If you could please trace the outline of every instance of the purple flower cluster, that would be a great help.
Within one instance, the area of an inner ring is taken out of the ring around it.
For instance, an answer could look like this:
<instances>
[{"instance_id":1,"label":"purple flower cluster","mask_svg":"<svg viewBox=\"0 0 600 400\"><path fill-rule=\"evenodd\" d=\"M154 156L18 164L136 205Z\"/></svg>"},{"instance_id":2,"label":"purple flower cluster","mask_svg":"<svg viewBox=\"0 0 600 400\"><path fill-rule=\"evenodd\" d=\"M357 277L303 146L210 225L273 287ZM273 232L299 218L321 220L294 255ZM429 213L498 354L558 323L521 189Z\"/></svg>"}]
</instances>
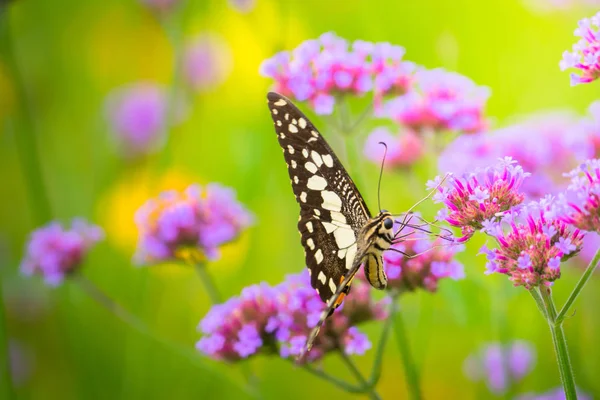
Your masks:
<instances>
[{"instance_id":1,"label":"purple flower cluster","mask_svg":"<svg viewBox=\"0 0 600 400\"><path fill-rule=\"evenodd\" d=\"M107 105L109 120L114 137L120 150L125 156L134 157L158 151L165 141L165 129L167 104L165 94L162 88L154 84L148 83L138 83L119 89L107 97Z\"/></svg>"},{"instance_id":2,"label":"purple flower cluster","mask_svg":"<svg viewBox=\"0 0 600 400\"><path fill-rule=\"evenodd\" d=\"M452 176L448 179L449 185L439 185L442 178L438 176L434 181L428 181L428 189L438 188L439 192L432 198L436 202L441 202L447 207L440 211L439 217L453 226L461 228L462 237L457 240L462 241L468 240L473 235L475 231L483 228L484 224L496 220L500 214L523 202L524 196L519 190L522 183L529 174L524 172L522 167L518 165L511 157L504 157L495 166L476 170L476 172L459 178Z\"/></svg>"},{"instance_id":3,"label":"purple flower cluster","mask_svg":"<svg viewBox=\"0 0 600 400\"><path fill-rule=\"evenodd\" d=\"M559 387L543 393L529 393L522 395L516 397L515 400L566 400L566 396L562 387ZM578 389L576 391L578 400L591 400L593 398L583 393Z\"/></svg>"},{"instance_id":4,"label":"purple flower cluster","mask_svg":"<svg viewBox=\"0 0 600 400\"><path fill-rule=\"evenodd\" d=\"M162 193L159 198L149 200L137 211L135 218L140 234L135 259L141 263L150 263L176 259L185 259L191 250L194 258L214 260L219 256L218 247L233 240L247 227L252 223L253 217L235 198L235 193L232 189L213 183L206 186L203 191L199 185L191 185L182 193L171 191Z\"/></svg>"},{"instance_id":5,"label":"purple flower cluster","mask_svg":"<svg viewBox=\"0 0 600 400\"><path fill-rule=\"evenodd\" d=\"M381 114L389 117L403 125L407 126L418 132L429 131L441 131L448 130L469 133L479 132L485 129L484 109L490 94L489 88L476 85L472 80L462 75L439 68L430 70L420 69L414 75L414 88L403 95L396 97L386 103Z\"/></svg>"},{"instance_id":6,"label":"purple flower cluster","mask_svg":"<svg viewBox=\"0 0 600 400\"><path fill-rule=\"evenodd\" d=\"M487 256L488 262L486 266L488 274L495 272L508 275L515 286L523 286L527 289L541 285L550 285L561 276L560 263L577 254L581 249L584 234L578 229L574 229L557 216L554 200L550 195L538 202L533 202L504 214L500 221L494 220L485 221L483 231L496 239L498 247L493 249L484 246L481 251Z\"/></svg>"},{"instance_id":7,"label":"purple flower cluster","mask_svg":"<svg viewBox=\"0 0 600 400\"><path fill-rule=\"evenodd\" d=\"M190 87L199 92L204 92L212 89L224 82L228 76L232 68L232 58L231 51L226 41L218 35L210 33L203 33L193 38L186 44L183 62L183 74Z\"/></svg>"},{"instance_id":8,"label":"purple flower cluster","mask_svg":"<svg viewBox=\"0 0 600 400\"><path fill-rule=\"evenodd\" d=\"M571 176L571 184L566 192L560 195L556 205L556 212L563 221L585 231L592 231L600 233L600 160L595 159L587 161L566 175Z\"/></svg>"},{"instance_id":9,"label":"purple flower cluster","mask_svg":"<svg viewBox=\"0 0 600 400\"><path fill-rule=\"evenodd\" d=\"M593 124L589 121L589 128L584 128L578 116L568 112L547 112L534 115L519 122L497 130L473 135L460 135L441 154L438 165L440 172L465 173L475 168L490 165L501 157L510 156L535 177L524 182L520 190L532 201L546 194L554 194L564 189L562 173L572 168L583 160L594 156L592 141Z\"/></svg>"},{"instance_id":10,"label":"purple flower cluster","mask_svg":"<svg viewBox=\"0 0 600 400\"><path fill-rule=\"evenodd\" d=\"M398 136L393 135L386 127L379 127L372 131L365 144L364 153L367 158L378 165L381 161L384 149L380 142L386 143L387 147L386 166L396 168L400 168L409 167L422 158L425 153L425 144L422 138L410 131L408 131Z\"/></svg>"},{"instance_id":11,"label":"purple flower cluster","mask_svg":"<svg viewBox=\"0 0 600 400\"><path fill-rule=\"evenodd\" d=\"M325 305L310 284L308 273L304 273L288 276L284 282L274 287L263 284L252 286L244 289L240 297L235 297L220 305L214 306L200 323L200 329L205 336L197 343L197 349L215 359L234 361L262 352L269 353L278 353L282 358L294 357L301 354L311 329L315 326ZM307 356L308 361L314 361L323 357L327 353L339 349L347 354L362 354L372 346L368 338L355 327L358 323L375 319L382 319L386 317L385 302L375 302L371 299L369 285L355 280L352 290L352 295L347 297L342 308L338 309L327 321L316 340L313 348Z\"/></svg>"},{"instance_id":12,"label":"purple flower cluster","mask_svg":"<svg viewBox=\"0 0 600 400\"><path fill-rule=\"evenodd\" d=\"M272 78L275 82L273 90L301 101L309 101L317 114L332 114L337 96L347 94L360 96L372 91L377 99L386 94L400 94L405 92L411 87L412 75L416 67L413 63L403 61L404 48L386 43L375 43L358 40L351 44L331 32L321 35L318 39L305 41L291 52L283 51L264 61L259 69L263 76Z\"/></svg>"},{"instance_id":13,"label":"purple flower cluster","mask_svg":"<svg viewBox=\"0 0 600 400\"><path fill-rule=\"evenodd\" d=\"M578 84L592 82L600 77L600 12L590 18L585 18L579 21L576 29L574 35L581 38L574 44L571 52L565 51L559 65L562 71L573 68L579 70L579 75L575 73L571 73L571 85L574 86Z\"/></svg>"},{"instance_id":14,"label":"purple flower cluster","mask_svg":"<svg viewBox=\"0 0 600 400\"><path fill-rule=\"evenodd\" d=\"M62 282L66 276L76 271L81 264L86 254L95 243L103 239L104 235L102 229L97 226L88 223L82 219L74 219L69 230L63 228L61 224L53 222L32 232L26 248L26 254L20 266L21 272L26 275L41 274L48 285L56 286Z\"/></svg>"},{"instance_id":15,"label":"purple flower cluster","mask_svg":"<svg viewBox=\"0 0 600 400\"><path fill-rule=\"evenodd\" d=\"M514 341L506 345L497 343L489 344L467 358L464 364L464 370L467 377L473 381L479 381L484 380L490 391L497 395L505 393L511 385L518 382L526 376L531 370L535 361L535 352L533 346L524 341Z\"/></svg>"},{"instance_id":16,"label":"purple flower cluster","mask_svg":"<svg viewBox=\"0 0 600 400\"><path fill-rule=\"evenodd\" d=\"M393 245L392 248L404 252L406 256L393 250L384 252L384 266L388 279L388 288L399 292L412 291L421 288L434 293L437 289L439 280L443 278L450 278L454 280L462 279L465 275L463 265L455 259L455 254L464 250L464 245L452 245L440 238L434 238L420 231L412 231L405 227L402 231L403 235L410 233L409 240Z\"/></svg>"}]
</instances>

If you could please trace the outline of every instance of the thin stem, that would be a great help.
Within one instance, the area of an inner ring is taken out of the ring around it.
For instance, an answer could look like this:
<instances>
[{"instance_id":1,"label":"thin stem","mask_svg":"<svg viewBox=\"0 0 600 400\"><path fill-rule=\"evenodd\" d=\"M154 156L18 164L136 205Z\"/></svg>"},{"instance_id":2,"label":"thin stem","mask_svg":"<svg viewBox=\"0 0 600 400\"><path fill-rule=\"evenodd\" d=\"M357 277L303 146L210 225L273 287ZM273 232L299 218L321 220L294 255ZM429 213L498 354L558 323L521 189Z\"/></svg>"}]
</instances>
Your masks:
<instances>
[{"instance_id":1,"label":"thin stem","mask_svg":"<svg viewBox=\"0 0 600 400\"><path fill-rule=\"evenodd\" d=\"M559 370L566 400L576 400L577 398L576 390L573 373L569 357L566 338L561 324L556 324L557 314L551 293L551 289L548 287L542 287L540 291L548 316L548 322L551 332L558 363Z\"/></svg>"},{"instance_id":2,"label":"thin stem","mask_svg":"<svg viewBox=\"0 0 600 400\"><path fill-rule=\"evenodd\" d=\"M313 368L313 367L307 364L302 366L303 369L313 375L332 384L345 391L351 393L362 393L365 389L350 384L321 370Z\"/></svg>"},{"instance_id":3,"label":"thin stem","mask_svg":"<svg viewBox=\"0 0 600 400\"><path fill-rule=\"evenodd\" d=\"M5 388L3 392L7 399L11 399L16 398L11 373L11 364L9 342L7 321L6 320L3 296L3 288L2 281L0 278L0 363L0 386Z\"/></svg>"},{"instance_id":4,"label":"thin stem","mask_svg":"<svg viewBox=\"0 0 600 400\"><path fill-rule=\"evenodd\" d=\"M213 304L217 304L221 303L221 296L211 276L206 269L206 264L204 263L198 262L193 264L207 292L210 299Z\"/></svg>"},{"instance_id":5,"label":"thin stem","mask_svg":"<svg viewBox=\"0 0 600 400\"><path fill-rule=\"evenodd\" d=\"M381 400L381 398L374 388L369 383L359 370L350 357L341 349L338 353L342 359L345 364L358 381L364 390L369 396L373 400Z\"/></svg>"},{"instance_id":6,"label":"thin stem","mask_svg":"<svg viewBox=\"0 0 600 400\"><path fill-rule=\"evenodd\" d=\"M538 308L546 320L548 320L548 316L544 302L537 287L535 287L531 289L530 288L529 292L535 301Z\"/></svg>"},{"instance_id":7,"label":"thin stem","mask_svg":"<svg viewBox=\"0 0 600 400\"><path fill-rule=\"evenodd\" d=\"M400 350L409 394L411 399L421 399L422 397L419 381L419 377L417 369L411 354L407 336L405 331L404 322L401 313L397 313L394 322L395 322L394 327L397 344Z\"/></svg>"},{"instance_id":8,"label":"thin stem","mask_svg":"<svg viewBox=\"0 0 600 400\"><path fill-rule=\"evenodd\" d=\"M221 375L205 364L197 354L185 347L154 335L147 325L112 299L92 282L79 273L72 276L86 294L100 305L145 336L159 343L171 351L187 359L205 371L221 378L236 386L241 390L254 398L258 398L258 395L251 389L227 378L226 375Z\"/></svg>"},{"instance_id":9,"label":"thin stem","mask_svg":"<svg viewBox=\"0 0 600 400\"><path fill-rule=\"evenodd\" d=\"M600 261L600 249L598 249L592 260L589 264L572 292L556 318L555 324L562 324L567 314L576 300L580 293L583 288L591 277L593 273L598 265Z\"/></svg>"},{"instance_id":10,"label":"thin stem","mask_svg":"<svg viewBox=\"0 0 600 400\"><path fill-rule=\"evenodd\" d=\"M384 353L386 344L388 340L392 325L396 314L398 310L398 304L392 296L391 303L389 313L382 331L381 335L376 351L372 369L371 376L369 380L369 384L371 387L375 387L379 381L381 374Z\"/></svg>"},{"instance_id":11,"label":"thin stem","mask_svg":"<svg viewBox=\"0 0 600 400\"><path fill-rule=\"evenodd\" d=\"M30 110L24 81L20 71L13 47L13 42L11 33L10 18L11 6L5 5L0 7L0 58L3 58L14 83L17 106L16 114L9 120L14 130L14 135L16 143L18 158L25 177L26 184L28 188L32 216L36 225L42 225L51 219L51 209L43 178L42 169L39 157L39 151L33 121Z\"/></svg>"},{"instance_id":12,"label":"thin stem","mask_svg":"<svg viewBox=\"0 0 600 400\"><path fill-rule=\"evenodd\" d=\"M349 128L349 132L351 132L355 131L366 118L370 115L372 110L373 110L373 102L371 102L361 113L351 126Z\"/></svg>"}]
</instances>

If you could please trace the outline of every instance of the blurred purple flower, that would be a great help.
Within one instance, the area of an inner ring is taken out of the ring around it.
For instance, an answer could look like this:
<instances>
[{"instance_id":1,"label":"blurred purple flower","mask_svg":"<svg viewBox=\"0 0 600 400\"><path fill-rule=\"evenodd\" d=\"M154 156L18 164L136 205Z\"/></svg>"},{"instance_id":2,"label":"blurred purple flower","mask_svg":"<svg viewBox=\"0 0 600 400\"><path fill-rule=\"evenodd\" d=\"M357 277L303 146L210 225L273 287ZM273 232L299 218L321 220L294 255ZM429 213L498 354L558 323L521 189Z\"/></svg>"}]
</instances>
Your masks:
<instances>
[{"instance_id":1,"label":"blurred purple flower","mask_svg":"<svg viewBox=\"0 0 600 400\"><path fill-rule=\"evenodd\" d=\"M291 52L285 51L276 54L262 63L260 69L261 75L271 78L275 81L273 90L301 101L308 101L317 114L329 114L333 112L336 96L342 94L361 96L372 90L375 97L379 98L387 94L404 93L410 85L412 80L411 76L416 68L414 64L403 61L404 48L386 43L374 43L357 40L350 45L347 41L330 32L322 35L317 40L308 40L302 43Z\"/></svg>"},{"instance_id":2,"label":"blurred purple flower","mask_svg":"<svg viewBox=\"0 0 600 400\"><path fill-rule=\"evenodd\" d=\"M228 0L228 3L231 8L239 12L244 14L248 13L253 10L256 5L256 0Z\"/></svg>"},{"instance_id":3,"label":"blurred purple flower","mask_svg":"<svg viewBox=\"0 0 600 400\"><path fill-rule=\"evenodd\" d=\"M146 6L154 11L161 13L165 13L173 9L180 0L140 0L140 2Z\"/></svg>"},{"instance_id":4,"label":"blurred purple flower","mask_svg":"<svg viewBox=\"0 0 600 400\"><path fill-rule=\"evenodd\" d=\"M564 171L572 168L585 159L593 157L593 150L591 128L584 129L579 118L570 112L547 112L531 116L520 122L494 131L472 135L462 135L456 138L441 154L438 165L441 172L466 173L477 167L482 167L492 164L499 158L509 156L513 158L526 170L536 178L526 180L520 189L531 200L537 199L546 194L555 194L564 189L562 175Z\"/></svg>"},{"instance_id":5,"label":"blurred purple flower","mask_svg":"<svg viewBox=\"0 0 600 400\"><path fill-rule=\"evenodd\" d=\"M414 88L406 93L387 102L380 114L388 116L401 124L409 127L419 132L429 130L439 131L448 130L469 133L479 132L485 129L484 110L490 92L487 87L479 86L465 76L439 68L431 70L420 69L414 75Z\"/></svg>"},{"instance_id":6,"label":"blurred purple flower","mask_svg":"<svg viewBox=\"0 0 600 400\"><path fill-rule=\"evenodd\" d=\"M191 254L193 259L205 258L212 260L219 258L218 247L235 239L243 229L252 224L254 218L235 198L235 190L213 183L208 185L202 190L199 185L191 185L182 193L171 191L162 193L159 198L148 200L137 212L135 218L140 234L135 259L140 263L151 263L177 259L186 259Z\"/></svg>"},{"instance_id":7,"label":"blurred purple flower","mask_svg":"<svg viewBox=\"0 0 600 400\"><path fill-rule=\"evenodd\" d=\"M578 22L578 28L575 30L574 35L580 37L579 41L573 45L572 52L565 51L559 65L561 71L573 68L578 69L579 75L575 73L570 74L572 87L578 84L592 82L600 77L600 11L591 18L584 18Z\"/></svg>"},{"instance_id":8,"label":"blurred purple flower","mask_svg":"<svg viewBox=\"0 0 600 400\"><path fill-rule=\"evenodd\" d=\"M490 249L484 246L481 252L487 256L487 273L497 272L508 275L515 286L523 286L527 289L541 285L550 286L561 275L560 264L578 253L582 245L583 233L578 229L573 229L556 215L554 200L550 195L538 202L532 202L519 208L515 208L505 213L499 221L494 221L486 226L485 232L496 239L499 248Z\"/></svg>"},{"instance_id":9,"label":"blurred purple flower","mask_svg":"<svg viewBox=\"0 0 600 400\"><path fill-rule=\"evenodd\" d=\"M274 287L263 284L248 287L243 290L241 296L232 298L223 304L214 306L200 323L200 329L205 336L197 343L198 350L216 359L235 361L261 352L276 353L285 358L299 355L303 349L308 335L317 322L325 306L316 292L310 285L309 273L304 273L288 276L284 282ZM328 352L341 349L348 354L362 354L372 346L367 337L356 329L354 325L369 320L386 318L385 301L377 303L371 299L369 286L361 282L354 282L351 296L347 297L343 307L335 312L327 321L308 356L308 361L315 361Z\"/></svg>"},{"instance_id":10,"label":"blurred purple flower","mask_svg":"<svg viewBox=\"0 0 600 400\"><path fill-rule=\"evenodd\" d=\"M381 161L384 151L384 147L378 143L383 142L387 144L386 166L391 167L409 167L422 158L425 152L425 145L422 139L411 131L407 131L399 136L394 136L386 127L378 127L371 132L365 144L364 153L367 158L378 165Z\"/></svg>"},{"instance_id":11,"label":"blurred purple flower","mask_svg":"<svg viewBox=\"0 0 600 400\"><path fill-rule=\"evenodd\" d=\"M455 259L455 254L464 250L464 245L452 245L440 238L433 238L425 233L406 227L402 229L402 234L410 234L410 239L394 245L391 248L404 252L408 256L392 251L386 251L383 256L385 271L388 277L388 289L400 291L413 291L419 288L432 292L437 290L439 280L443 278L450 278L454 280L462 279L465 275L463 265ZM396 223L396 230L400 229L400 225Z\"/></svg>"},{"instance_id":12,"label":"blurred purple flower","mask_svg":"<svg viewBox=\"0 0 600 400\"><path fill-rule=\"evenodd\" d=\"M534 347L526 341L517 340L505 345L495 343L487 345L475 353L468 356L464 363L463 368L466 376L473 381L479 381L484 380L490 391L497 395L504 394L513 384L517 383L525 377L532 369L535 362L535 354Z\"/></svg>"},{"instance_id":13,"label":"blurred purple flower","mask_svg":"<svg viewBox=\"0 0 600 400\"><path fill-rule=\"evenodd\" d=\"M129 157L133 157L150 153L157 151L165 143L165 136L166 110L167 106L165 94L162 88L154 84L148 83L137 83L120 89L111 94L107 99L108 116L115 139L122 153Z\"/></svg>"},{"instance_id":14,"label":"blurred purple flower","mask_svg":"<svg viewBox=\"0 0 600 400\"><path fill-rule=\"evenodd\" d=\"M595 159L587 161L566 175L571 177L571 183L566 192L561 194L558 199L555 210L562 220L582 230L600 233L600 160Z\"/></svg>"},{"instance_id":15,"label":"blurred purple flower","mask_svg":"<svg viewBox=\"0 0 600 400\"><path fill-rule=\"evenodd\" d=\"M476 231L484 228L484 221L497 219L500 214L519 204L524 200L524 196L520 191L520 187L525 178L529 176L511 157L504 157L495 166L477 170L473 173L466 174L461 179L452 176L448 179L449 187L443 185L438 188L439 192L432 198L436 202L443 202L448 212L443 212L443 217L450 225L461 228L462 237L458 241L468 240ZM429 181L427 186L431 189L437 186L442 179L438 176L435 181Z\"/></svg>"},{"instance_id":16,"label":"blurred purple flower","mask_svg":"<svg viewBox=\"0 0 600 400\"><path fill-rule=\"evenodd\" d=\"M559 387L543 393L529 393L517 396L514 400L566 400L566 396L562 387ZM592 397L589 396L582 392L578 389L576 389L577 397L580 400L592 400Z\"/></svg>"},{"instance_id":17,"label":"blurred purple flower","mask_svg":"<svg viewBox=\"0 0 600 400\"><path fill-rule=\"evenodd\" d=\"M600 101L594 101L588 108L588 116L581 120L579 126L585 137L588 138L590 145L592 149L587 157L584 158L600 157Z\"/></svg>"},{"instance_id":18,"label":"blurred purple flower","mask_svg":"<svg viewBox=\"0 0 600 400\"><path fill-rule=\"evenodd\" d=\"M81 264L86 254L95 243L103 239L104 235L102 229L97 226L88 223L82 219L73 219L70 230L66 230L58 222L53 222L32 232L27 245L25 256L20 266L21 272L25 275L41 274L48 285L55 286L60 284L66 276L76 271Z\"/></svg>"},{"instance_id":19,"label":"blurred purple flower","mask_svg":"<svg viewBox=\"0 0 600 400\"><path fill-rule=\"evenodd\" d=\"M34 367L34 358L30 349L14 339L10 339L8 343L8 358L10 369L10 376L12 381L15 386L24 386L29 380L32 375Z\"/></svg>"},{"instance_id":20,"label":"blurred purple flower","mask_svg":"<svg viewBox=\"0 0 600 400\"><path fill-rule=\"evenodd\" d=\"M230 74L232 67L232 56L230 48L225 40L216 34L208 33L201 33L186 43L183 63L184 75L189 85L198 92L204 92L212 89L218 86L224 82Z\"/></svg>"}]
</instances>

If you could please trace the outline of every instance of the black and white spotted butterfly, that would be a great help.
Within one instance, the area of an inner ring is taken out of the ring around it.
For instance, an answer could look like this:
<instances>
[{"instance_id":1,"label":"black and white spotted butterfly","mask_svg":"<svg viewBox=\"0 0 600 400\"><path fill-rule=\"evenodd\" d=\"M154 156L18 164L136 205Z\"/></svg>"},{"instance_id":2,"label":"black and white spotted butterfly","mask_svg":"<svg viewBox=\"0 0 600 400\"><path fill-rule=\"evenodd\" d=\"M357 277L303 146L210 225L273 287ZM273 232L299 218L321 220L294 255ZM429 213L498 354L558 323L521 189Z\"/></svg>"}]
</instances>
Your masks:
<instances>
[{"instance_id":1,"label":"black and white spotted butterfly","mask_svg":"<svg viewBox=\"0 0 600 400\"><path fill-rule=\"evenodd\" d=\"M364 264L365 277L375 289L386 289L387 277L383 268L382 253L390 247L394 240L394 219L388 211L381 211L373 218L358 189L326 141L305 115L284 96L270 91L267 97L279 142L283 150L295 197L301 208L298 226L312 285L327 305L317 325L312 331L307 343L306 351L310 350L312 344L325 320L342 302L344 297L349 293L352 281L360 266Z\"/></svg>"}]
</instances>

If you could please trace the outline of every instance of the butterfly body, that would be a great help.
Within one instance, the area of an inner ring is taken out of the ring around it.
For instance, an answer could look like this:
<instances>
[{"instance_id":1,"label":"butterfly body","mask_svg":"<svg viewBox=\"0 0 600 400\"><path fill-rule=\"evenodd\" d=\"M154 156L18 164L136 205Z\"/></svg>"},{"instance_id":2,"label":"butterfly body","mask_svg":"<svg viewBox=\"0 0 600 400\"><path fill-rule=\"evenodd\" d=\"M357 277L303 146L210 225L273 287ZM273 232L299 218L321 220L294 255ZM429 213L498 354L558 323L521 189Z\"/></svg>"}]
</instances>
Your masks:
<instances>
[{"instance_id":1,"label":"butterfly body","mask_svg":"<svg viewBox=\"0 0 600 400\"><path fill-rule=\"evenodd\" d=\"M365 264L365 276L371 285L377 289L385 289L388 281L383 268L382 253L390 247L394 238L392 214L381 210L376 216L372 217L359 191L339 160L320 133L301 111L282 95L270 92L267 97L269 107L279 142L284 154L295 197L300 207L298 226L312 285L327 306L308 343L308 349L323 322L341 303L345 295L349 293L352 281L361 264Z\"/></svg>"}]
</instances>

